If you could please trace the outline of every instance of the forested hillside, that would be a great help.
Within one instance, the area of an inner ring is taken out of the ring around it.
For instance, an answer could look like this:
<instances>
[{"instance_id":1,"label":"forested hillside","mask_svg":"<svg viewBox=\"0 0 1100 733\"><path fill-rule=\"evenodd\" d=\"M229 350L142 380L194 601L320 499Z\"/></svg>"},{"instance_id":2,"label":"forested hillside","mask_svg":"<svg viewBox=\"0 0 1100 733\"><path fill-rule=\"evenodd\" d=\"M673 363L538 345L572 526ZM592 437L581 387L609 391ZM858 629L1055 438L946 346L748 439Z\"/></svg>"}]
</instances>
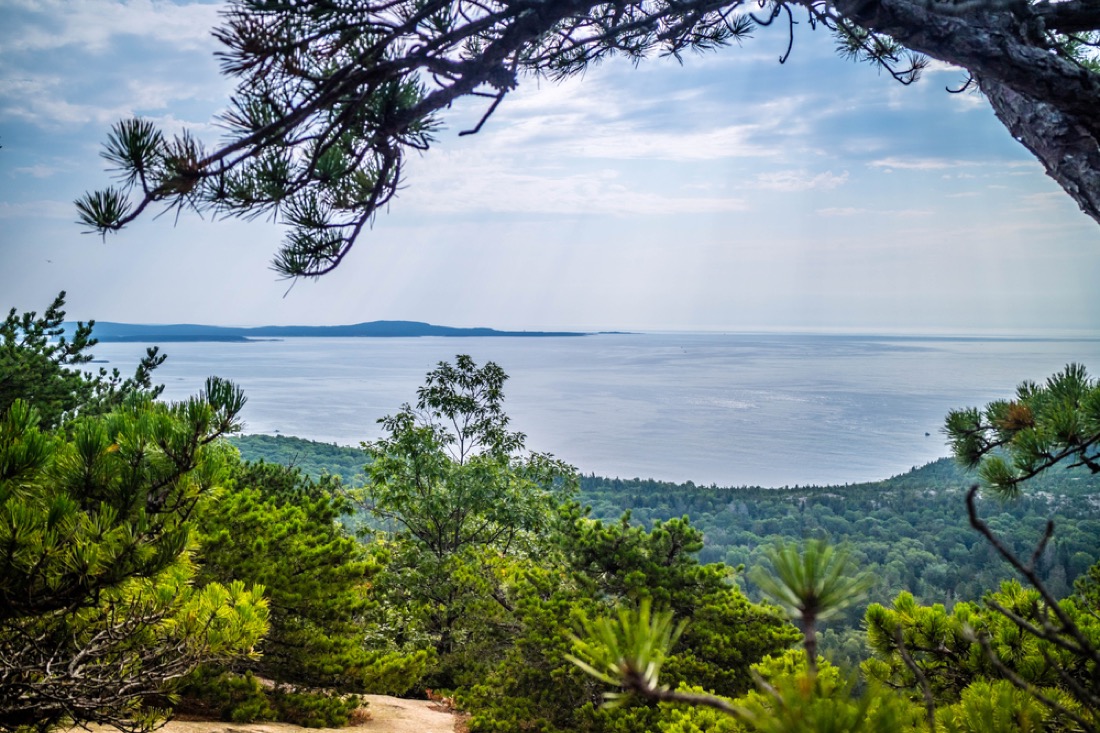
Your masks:
<instances>
[{"instance_id":1,"label":"forested hillside","mask_svg":"<svg viewBox=\"0 0 1100 733\"><path fill-rule=\"evenodd\" d=\"M95 341L51 342L64 315L60 296L44 317L10 315L3 325L0 376L32 375L38 390L11 389L0 407L0 730L27 733L92 722L144 733L175 711L240 722L276 719L319 728L362 720L363 693L426 695L465 712L470 733L651 733L842 731L1009 733L1018 730L1095 731L1100 697L1100 581L1096 481L1082 470L1100 469L1100 385L1075 364L1041 385L1023 385L1016 400L950 413L946 427L955 455L978 473L988 497L944 461L884 482L845 487L723 488L582 476L551 455L530 450L503 410L504 370L461 354L429 371L413 402L379 421L384 436L356 450L284 437L231 438L247 397L234 384L215 378L186 403L158 403L151 377L159 362L151 352L133 378L79 371Z\"/></svg>"},{"instance_id":2,"label":"forested hillside","mask_svg":"<svg viewBox=\"0 0 1100 733\"><path fill-rule=\"evenodd\" d=\"M317 480L326 474L338 476L344 484L351 486L361 484L364 479L364 468L368 461L368 455L364 449L320 442L290 436L276 435L251 434L230 437L229 442L237 447L243 460L256 462L261 461L297 468L306 475Z\"/></svg>"},{"instance_id":3,"label":"forested hillside","mask_svg":"<svg viewBox=\"0 0 1100 733\"><path fill-rule=\"evenodd\" d=\"M868 595L874 600L885 602L906 589L926 603L978 598L1009 576L1009 568L971 528L965 510L965 490L977 480L958 467L953 459L946 458L877 483L768 489L759 487L719 488L647 480L581 476L579 502L592 508L592 517L613 521L629 510L632 524L648 527L655 521L687 516L704 537L699 561L754 567L763 563L765 550L776 541L819 537L848 545L859 568L872 571L876 582ZM983 517L1016 552L1027 553L1037 543L1049 518L1055 522L1056 532L1038 566L1043 577L1057 595L1063 595L1100 554L1100 478L1083 469L1068 470L1056 468L1033 480L1032 489L1013 501L984 497L981 502ZM295 466L316 478L325 472L339 475L349 486L362 482L367 455L363 450L283 436L250 435L232 438L245 460L261 460ZM750 597L758 597L755 587L741 576ZM849 621L858 623L858 612Z\"/></svg>"}]
</instances>

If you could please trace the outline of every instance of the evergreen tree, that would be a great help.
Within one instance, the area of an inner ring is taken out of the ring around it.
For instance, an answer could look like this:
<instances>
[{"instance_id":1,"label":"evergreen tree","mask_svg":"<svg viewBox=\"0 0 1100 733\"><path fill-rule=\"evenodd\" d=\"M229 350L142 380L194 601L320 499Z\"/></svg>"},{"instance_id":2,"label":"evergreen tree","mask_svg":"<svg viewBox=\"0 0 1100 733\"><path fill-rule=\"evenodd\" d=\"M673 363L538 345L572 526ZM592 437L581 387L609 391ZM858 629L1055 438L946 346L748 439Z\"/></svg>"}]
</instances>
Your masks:
<instances>
[{"instance_id":1,"label":"evergreen tree","mask_svg":"<svg viewBox=\"0 0 1100 733\"><path fill-rule=\"evenodd\" d=\"M847 552L832 547L823 541L809 540L800 551L793 545L775 546L768 556L772 572L759 569L754 573L756 583L791 616L801 621L808 669L812 676L817 671L817 624L840 613L844 608L859 601L870 582L866 575L855 575Z\"/></svg>"},{"instance_id":2,"label":"evergreen tree","mask_svg":"<svg viewBox=\"0 0 1100 733\"><path fill-rule=\"evenodd\" d=\"M231 482L202 503L198 514L200 582L239 580L264 586L270 612L270 630L259 647L261 657L236 660L224 670L239 673L252 672L281 686L333 689L342 692L405 692L419 680L427 656L423 652L406 657L386 648L370 649L368 642L370 613L376 604L369 593L380 567L364 547L339 521L353 510L337 479L328 476L316 482L295 469L269 464L234 463ZM204 679L223 671L207 668Z\"/></svg>"},{"instance_id":3,"label":"evergreen tree","mask_svg":"<svg viewBox=\"0 0 1100 733\"><path fill-rule=\"evenodd\" d=\"M927 698L944 730L1010 730L1011 720L1016 720L1020 730L1095 730L1100 721L1100 697L1097 693L1097 662L1095 650L1100 647L1100 626L1096 601L1085 593L1060 602L1059 609L1092 648L1092 654L1080 648L1074 634L1058 627L1059 621L1046 606L1040 590L1021 586L1017 581L1008 581L995 593L989 594L983 603L957 603L949 613L943 605L919 606L908 592L900 594L890 609L874 603L866 611L867 636L874 656L862 665L867 676L898 689L909 690L915 699ZM1003 707L995 716L980 711L992 702ZM990 728L974 728L974 718L989 720Z\"/></svg>"},{"instance_id":4,"label":"evergreen tree","mask_svg":"<svg viewBox=\"0 0 1100 733\"><path fill-rule=\"evenodd\" d=\"M158 719L157 705L180 678L202 662L250 653L268 624L261 588L240 584L195 586L189 520L199 500L223 479L224 448L215 439L233 429L244 398L233 385L211 378L202 397L168 406L135 394L107 415L77 417L63 431L43 432L35 409L18 399L0 414L0 730L49 729L67 723L106 723L123 729L148 730Z\"/></svg>"},{"instance_id":5,"label":"evergreen tree","mask_svg":"<svg viewBox=\"0 0 1100 733\"><path fill-rule=\"evenodd\" d=\"M945 429L957 460L969 469L977 468L984 483L1002 495L1015 496L1021 483L1058 464L1071 467L1085 467L1093 473L1100 473L1100 381L1090 378L1084 366L1070 363L1063 371L1048 378L1042 385L1027 380L1018 386L1015 399L990 402L984 409L970 408L949 412Z\"/></svg>"},{"instance_id":6,"label":"evergreen tree","mask_svg":"<svg viewBox=\"0 0 1100 733\"><path fill-rule=\"evenodd\" d=\"M63 327L65 294L62 290L40 318L34 311L20 314L13 307L0 326L0 414L8 410L16 399L22 399L35 407L42 427L55 427L66 417L79 412L101 414L119 404L129 394L139 391L155 399L164 386L153 387L151 373L164 359L156 347L151 347L140 361L133 377L124 380L116 368L109 373L103 367L96 372L84 372L79 368L94 358L89 351L98 342L92 336L95 321L77 323L72 335Z\"/></svg>"},{"instance_id":7,"label":"evergreen tree","mask_svg":"<svg viewBox=\"0 0 1100 733\"><path fill-rule=\"evenodd\" d=\"M690 623L675 634L667 623L672 611L654 612L652 619L663 622L660 660L649 673L654 679L658 670L671 685L695 684L723 695L741 695L752 685L751 667L767 655L781 652L798 638L798 632L773 608L750 603L731 581L731 569L719 564L701 565L696 558L702 536L686 519L656 524L649 531L630 524L629 517L611 524L589 519L576 504L561 508L560 561L555 565L546 554L535 561L513 564L506 585L518 634L502 660L483 681L458 696L471 713L470 730L503 732L514 730L635 732L663 729L669 721L668 711L635 704L601 709L602 687L570 661L575 629L617 609L669 608ZM634 634L631 642L655 644L644 635ZM629 617L631 610L620 610L620 618ZM641 610L646 626L648 610Z\"/></svg>"},{"instance_id":8,"label":"evergreen tree","mask_svg":"<svg viewBox=\"0 0 1100 733\"><path fill-rule=\"evenodd\" d=\"M298 3L287 0L234 0L215 35L224 45L223 70L239 84L222 120L231 137L220 147L209 150L187 131L170 139L147 120L122 120L110 134L104 155L118 171L122 185L87 194L77 202L81 223L103 233L118 230L157 204L247 218L277 213L290 228L274 267L287 276L319 276L336 268L375 215L391 203L402 184L406 155L427 149L446 109L466 95L486 100L485 117L469 132L475 132L524 77L559 78L575 75L616 53L638 60L657 53L677 57L690 50L710 50L745 40L757 28L783 18L793 39L797 14L834 33L843 54L873 63L908 85L929 62L909 49L967 70L1006 127L1042 162L1048 173L1088 215L1100 222L1100 122L1094 112L1100 104L1100 72L1092 49L1100 36L1100 13L1092 0L1067 0L1055 3L1024 0L791 0L767 3L701 0L576 0L532 5L524 0L363 0L359 2Z\"/></svg>"}]
</instances>

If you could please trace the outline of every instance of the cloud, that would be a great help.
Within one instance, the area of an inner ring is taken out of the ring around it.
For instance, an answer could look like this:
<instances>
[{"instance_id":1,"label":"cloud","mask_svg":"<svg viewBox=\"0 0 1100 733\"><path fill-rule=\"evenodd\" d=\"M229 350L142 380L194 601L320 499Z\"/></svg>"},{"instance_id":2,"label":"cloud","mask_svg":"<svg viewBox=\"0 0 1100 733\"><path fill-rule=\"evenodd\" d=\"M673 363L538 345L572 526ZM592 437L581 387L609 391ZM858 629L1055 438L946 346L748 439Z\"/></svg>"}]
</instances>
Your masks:
<instances>
[{"instance_id":1,"label":"cloud","mask_svg":"<svg viewBox=\"0 0 1100 733\"><path fill-rule=\"evenodd\" d=\"M868 167L898 170L916 170L921 171L940 170L977 165L974 162L936 158L920 158L912 157L908 158L888 157L869 162Z\"/></svg>"},{"instance_id":2,"label":"cloud","mask_svg":"<svg viewBox=\"0 0 1100 733\"><path fill-rule=\"evenodd\" d=\"M63 169L57 167L40 164L30 166L13 168L13 173L25 175L40 179L49 178Z\"/></svg>"},{"instance_id":3,"label":"cloud","mask_svg":"<svg viewBox=\"0 0 1100 733\"><path fill-rule=\"evenodd\" d=\"M600 70L582 79L572 78L560 83L528 83L505 101L483 132L485 149L522 151L536 148L552 156L600 160L643 160L690 163L741 158L773 158L805 153L805 134L814 117L810 96L790 94L751 105L735 105L729 97L708 95L691 84L698 82L683 70L684 86L653 88L646 84L646 75L633 69ZM461 114L453 114L447 122L457 129L470 129L484 110L484 104L465 102Z\"/></svg>"},{"instance_id":4,"label":"cloud","mask_svg":"<svg viewBox=\"0 0 1100 733\"><path fill-rule=\"evenodd\" d=\"M868 167L881 169L885 172L900 170L925 172L930 171L953 171L940 177L971 178L977 177L970 172L957 170L978 168L997 169L997 175L1030 175L1037 164L1034 160L1011 160L997 159L985 161L961 158L953 159L934 157L906 156L907 157L893 156L867 162Z\"/></svg>"},{"instance_id":5,"label":"cloud","mask_svg":"<svg viewBox=\"0 0 1100 733\"><path fill-rule=\"evenodd\" d=\"M870 209L858 207L827 207L814 210L818 215L828 217L870 216L879 217L910 218L917 218L930 216L936 213L929 209Z\"/></svg>"},{"instance_id":6,"label":"cloud","mask_svg":"<svg viewBox=\"0 0 1100 733\"><path fill-rule=\"evenodd\" d=\"M785 192L799 192L814 189L829 190L837 188L847 182L849 176L847 170L838 175L828 171L814 175L804 170L790 170L786 171L767 172L758 175L755 188Z\"/></svg>"},{"instance_id":7,"label":"cloud","mask_svg":"<svg viewBox=\"0 0 1100 733\"><path fill-rule=\"evenodd\" d=\"M828 207L817 209L815 213L822 216L831 217L843 217L861 215L872 213L869 209L854 207Z\"/></svg>"},{"instance_id":8,"label":"cloud","mask_svg":"<svg viewBox=\"0 0 1100 733\"><path fill-rule=\"evenodd\" d=\"M741 199L731 197L671 196L660 193L639 191L589 175L576 175L553 179L521 174L499 173L491 196L478 185L461 190L457 195L438 197L436 210L441 213L467 213L478 210L497 213L541 213L574 216L598 215L631 216L719 213L746 210L746 203ZM501 190L507 193L499 196Z\"/></svg>"},{"instance_id":9,"label":"cloud","mask_svg":"<svg viewBox=\"0 0 1100 733\"><path fill-rule=\"evenodd\" d=\"M23 121L42 127L64 126L89 124L104 125L109 124L121 118L134 115L132 105L124 104L102 106L70 102L52 93L43 93L25 97L1 94L0 116Z\"/></svg>"},{"instance_id":10,"label":"cloud","mask_svg":"<svg viewBox=\"0 0 1100 733\"><path fill-rule=\"evenodd\" d=\"M137 36L183 50L213 48L215 43L211 37L211 30L218 24L220 4L200 3L176 3L148 0L5 0L9 13L15 11L29 16L34 22L8 25L8 30L0 33L0 54L54 50L75 46L98 52L107 49L115 37L125 35Z\"/></svg>"},{"instance_id":11,"label":"cloud","mask_svg":"<svg viewBox=\"0 0 1100 733\"><path fill-rule=\"evenodd\" d=\"M624 182L616 170L604 169L580 172L557 168L528 168L467 153L434 156L430 164L419 166L409 177L411 188L403 206L417 206L435 214L516 213L580 216L599 215L632 216L721 213L746 210L744 199L717 195L679 195L666 192L641 190L639 181Z\"/></svg>"},{"instance_id":12,"label":"cloud","mask_svg":"<svg viewBox=\"0 0 1100 733\"><path fill-rule=\"evenodd\" d=\"M50 219L71 221L75 219L75 210L72 203L54 200L38 200L16 203L0 201L0 219L16 219L23 218L37 220Z\"/></svg>"},{"instance_id":13,"label":"cloud","mask_svg":"<svg viewBox=\"0 0 1100 733\"><path fill-rule=\"evenodd\" d=\"M209 33L216 21L216 5L141 1L113 2L89 0L30 2L23 0L0 0L13 9L0 33L0 119L25 122L47 131L84 125L104 126L120 118L155 112L170 117L208 118L223 102L231 82L217 74ZM201 47L192 42L200 34L207 39Z\"/></svg>"}]
</instances>

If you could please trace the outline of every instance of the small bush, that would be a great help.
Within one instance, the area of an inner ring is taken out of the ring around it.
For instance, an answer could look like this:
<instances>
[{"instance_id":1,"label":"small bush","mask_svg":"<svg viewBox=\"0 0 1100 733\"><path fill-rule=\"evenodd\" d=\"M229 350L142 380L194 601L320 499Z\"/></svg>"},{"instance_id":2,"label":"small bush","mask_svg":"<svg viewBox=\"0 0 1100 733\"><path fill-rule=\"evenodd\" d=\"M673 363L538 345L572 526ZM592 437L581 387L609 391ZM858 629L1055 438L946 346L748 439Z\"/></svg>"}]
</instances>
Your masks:
<instances>
[{"instance_id":1,"label":"small bush","mask_svg":"<svg viewBox=\"0 0 1100 733\"><path fill-rule=\"evenodd\" d=\"M241 675L228 672L200 669L191 675L183 690L183 699L177 710L183 712L206 714L227 722L246 723L269 721L285 722L309 728L341 727L363 719L362 699L354 695L345 695L315 690L297 690L266 686L250 672Z\"/></svg>"}]
</instances>

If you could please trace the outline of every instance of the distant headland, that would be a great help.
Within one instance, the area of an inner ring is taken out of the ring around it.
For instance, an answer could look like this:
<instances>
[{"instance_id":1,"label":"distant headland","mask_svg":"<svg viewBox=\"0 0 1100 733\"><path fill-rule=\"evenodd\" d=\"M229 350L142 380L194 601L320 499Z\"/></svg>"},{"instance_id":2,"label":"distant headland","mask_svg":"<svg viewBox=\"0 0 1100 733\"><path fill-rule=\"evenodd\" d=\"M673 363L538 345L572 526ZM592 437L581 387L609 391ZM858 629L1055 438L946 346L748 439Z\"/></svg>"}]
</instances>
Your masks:
<instances>
[{"instance_id":1,"label":"distant headland","mask_svg":"<svg viewBox=\"0 0 1100 733\"><path fill-rule=\"evenodd\" d=\"M139 342L158 343L181 342L240 342L291 337L354 337L377 338L444 337L578 337L592 334L582 332L520 331L505 331L482 327L468 328L448 327L413 321L374 321L349 325L327 326L293 326L227 327L192 324L134 324L96 321L92 335L101 342ZM68 332L75 330L75 323L67 322L63 325Z\"/></svg>"}]
</instances>

